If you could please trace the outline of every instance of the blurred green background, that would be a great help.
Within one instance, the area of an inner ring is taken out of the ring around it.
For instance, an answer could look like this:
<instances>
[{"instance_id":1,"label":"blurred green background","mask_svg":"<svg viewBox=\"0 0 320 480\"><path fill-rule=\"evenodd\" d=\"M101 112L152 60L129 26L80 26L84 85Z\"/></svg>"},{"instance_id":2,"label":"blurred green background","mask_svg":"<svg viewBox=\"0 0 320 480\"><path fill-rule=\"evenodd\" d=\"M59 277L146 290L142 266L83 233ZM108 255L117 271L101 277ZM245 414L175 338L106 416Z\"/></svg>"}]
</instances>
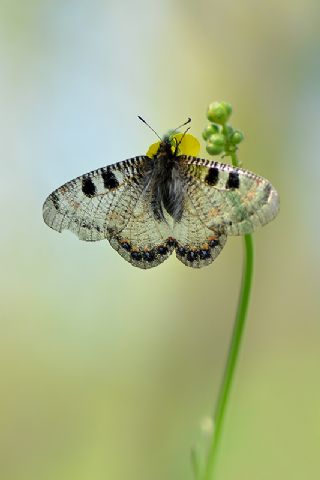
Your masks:
<instances>
[{"instance_id":1,"label":"blurred green background","mask_svg":"<svg viewBox=\"0 0 320 480\"><path fill-rule=\"evenodd\" d=\"M161 134L192 116L192 133L199 138L206 123L205 112L209 102L222 99L231 102L235 111L230 122L245 132L246 139L239 152L244 167L269 178L281 194L281 211L276 220L255 234L256 272L249 318L224 433L217 473L220 480L320 479L319 292L319 194L320 166L318 145L320 118L320 5L318 0L224 1L196 1L2 0L0 10L1 233L0 442L0 477L4 480L165 480L192 480L189 458L192 445L205 446L204 420L212 411L222 373L235 312L241 274L242 238L231 238L213 266L197 271L185 267L173 257L156 269L141 271L130 266L104 241L89 245L66 232L59 236L42 222L42 202L53 189L77 175L145 152L156 137L136 119L140 114Z\"/></svg>"}]
</instances>

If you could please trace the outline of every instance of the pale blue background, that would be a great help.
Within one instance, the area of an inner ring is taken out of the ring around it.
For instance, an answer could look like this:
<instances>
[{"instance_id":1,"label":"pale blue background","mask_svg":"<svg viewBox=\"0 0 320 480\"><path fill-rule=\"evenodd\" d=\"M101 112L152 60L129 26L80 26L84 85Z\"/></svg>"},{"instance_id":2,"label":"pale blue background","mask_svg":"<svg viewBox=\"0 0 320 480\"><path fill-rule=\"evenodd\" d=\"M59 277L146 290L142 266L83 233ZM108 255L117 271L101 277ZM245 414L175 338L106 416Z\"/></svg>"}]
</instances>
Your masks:
<instances>
[{"instance_id":1,"label":"pale blue background","mask_svg":"<svg viewBox=\"0 0 320 480\"><path fill-rule=\"evenodd\" d=\"M315 479L319 477L320 390L319 385L319 187L320 175L318 143L320 119L319 4L316 0L256 2L175 1L169 2L10 0L0 2L0 51L1 265L0 409L1 477L5 480L98 480L102 479L161 480L192 479L188 453L194 444L204 444L200 423L212 410L221 375L236 306L241 272L242 239L232 237L212 267L199 271L187 269L173 258L158 268L147 272L135 269L121 259L107 243L85 244L69 233L60 235L43 225L41 209L44 199L55 187L87 171L145 152L156 138L136 117L141 114L161 134L192 116L192 133L200 138L208 102L225 98L234 105L233 125L245 131L246 139L239 152L244 166L270 179L281 194L281 213L275 221L255 234L256 270L250 314L224 434L218 473L223 480Z\"/></svg>"}]
</instances>

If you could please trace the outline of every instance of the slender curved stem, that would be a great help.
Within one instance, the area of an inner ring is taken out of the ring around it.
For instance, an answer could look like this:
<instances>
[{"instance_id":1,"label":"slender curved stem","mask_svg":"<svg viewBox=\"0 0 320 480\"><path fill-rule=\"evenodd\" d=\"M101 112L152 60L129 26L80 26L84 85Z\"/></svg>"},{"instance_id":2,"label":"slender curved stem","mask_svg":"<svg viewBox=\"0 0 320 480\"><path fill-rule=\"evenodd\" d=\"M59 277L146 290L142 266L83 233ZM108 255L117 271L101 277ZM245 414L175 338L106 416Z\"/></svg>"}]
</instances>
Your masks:
<instances>
[{"instance_id":1,"label":"slender curved stem","mask_svg":"<svg viewBox=\"0 0 320 480\"><path fill-rule=\"evenodd\" d=\"M231 390L237 362L241 345L248 308L252 283L254 259L253 244L253 240L251 235L245 235L244 240L244 263L242 281L234 327L225 369L220 388L214 414L214 427L204 472L203 480L213 480L213 475L222 434L226 410ZM238 166L238 161L236 153L231 153L232 165Z\"/></svg>"}]
</instances>

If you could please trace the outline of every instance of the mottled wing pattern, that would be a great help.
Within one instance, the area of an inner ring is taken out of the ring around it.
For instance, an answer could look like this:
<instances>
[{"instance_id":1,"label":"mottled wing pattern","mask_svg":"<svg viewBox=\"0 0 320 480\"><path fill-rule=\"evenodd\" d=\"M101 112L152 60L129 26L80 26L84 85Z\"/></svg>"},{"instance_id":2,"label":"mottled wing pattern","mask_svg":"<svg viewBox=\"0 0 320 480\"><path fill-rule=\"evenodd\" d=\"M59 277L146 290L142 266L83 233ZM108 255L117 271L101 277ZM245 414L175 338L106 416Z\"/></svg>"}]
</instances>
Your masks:
<instances>
[{"instance_id":1,"label":"mottled wing pattern","mask_svg":"<svg viewBox=\"0 0 320 480\"><path fill-rule=\"evenodd\" d=\"M175 244L170 236L170 229L168 225L165 221L156 219L152 210L152 201L153 189L152 182L150 181L145 186L143 191L133 209L126 225L117 236L112 237L109 241L113 248L124 258L135 266L145 269L157 266L168 258L174 249Z\"/></svg>"},{"instance_id":2,"label":"mottled wing pattern","mask_svg":"<svg viewBox=\"0 0 320 480\"><path fill-rule=\"evenodd\" d=\"M123 257L135 266L142 268L150 268L161 263L172 253L174 246L169 237L170 233L165 222L156 221L151 212L151 190L147 180L150 175L150 158L139 156L93 171L68 182L53 192L46 200L43 207L43 217L48 226L60 232L66 229L76 234L81 240L92 241L108 239L113 248Z\"/></svg>"},{"instance_id":3,"label":"mottled wing pattern","mask_svg":"<svg viewBox=\"0 0 320 480\"><path fill-rule=\"evenodd\" d=\"M76 234L81 240L94 241L109 238L124 227L127 223L134 208L143 191L143 183L141 179L144 175L149 159L143 156L139 156L102 168L93 171L77 178L63 185L48 196L43 207L43 217L48 226L60 232L66 229Z\"/></svg>"},{"instance_id":4,"label":"mottled wing pattern","mask_svg":"<svg viewBox=\"0 0 320 480\"><path fill-rule=\"evenodd\" d=\"M191 199L194 208L201 222L209 229L215 232L222 232L228 235L241 235L251 233L256 227L264 225L275 217L279 208L279 198L276 191L269 181L246 170L229 165L190 156L179 156L179 170L184 183L187 197Z\"/></svg>"},{"instance_id":5,"label":"mottled wing pattern","mask_svg":"<svg viewBox=\"0 0 320 480\"><path fill-rule=\"evenodd\" d=\"M277 192L267 180L243 169L195 157L183 155L176 157L178 165L178 179L172 179L172 187L183 188L183 202L172 228L172 218L164 212L165 217L156 215L154 208L155 181L153 160L145 156L139 156L96 170L70 181L53 192L46 200L43 207L43 216L47 225L59 232L66 229L70 230L83 240L90 241L108 239L113 248L124 258L133 265L144 269L156 266L168 258L175 248L177 258L187 266L198 268L210 264L222 250L228 235L239 235L251 233L256 227L266 224L276 216L279 206L279 200Z\"/></svg>"},{"instance_id":6,"label":"mottled wing pattern","mask_svg":"<svg viewBox=\"0 0 320 480\"><path fill-rule=\"evenodd\" d=\"M225 243L227 238L223 231L209 229L203 221L197 207L193 202L192 196L186 195L184 202L183 214L180 220L174 224L173 235L176 241L176 255L179 260L187 266L198 268L208 265L219 255Z\"/></svg>"}]
</instances>

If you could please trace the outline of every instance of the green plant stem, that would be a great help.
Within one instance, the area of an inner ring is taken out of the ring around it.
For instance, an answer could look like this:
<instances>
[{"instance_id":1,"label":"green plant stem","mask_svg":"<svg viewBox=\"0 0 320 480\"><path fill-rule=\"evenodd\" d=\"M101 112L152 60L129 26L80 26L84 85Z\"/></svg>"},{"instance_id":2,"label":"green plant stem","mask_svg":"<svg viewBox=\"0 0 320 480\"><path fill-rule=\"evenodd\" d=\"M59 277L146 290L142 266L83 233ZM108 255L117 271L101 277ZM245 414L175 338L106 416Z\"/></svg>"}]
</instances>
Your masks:
<instances>
[{"instance_id":1,"label":"green plant stem","mask_svg":"<svg viewBox=\"0 0 320 480\"><path fill-rule=\"evenodd\" d=\"M245 235L244 240L244 263L241 288L240 293L234 327L225 369L220 388L214 414L214 428L208 454L203 480L213 480L213 474L222 433L227 405L229 399L240 349L248 308L252 282L254 258L253 253L253 240L251 235ZM235 152L230 154L233 166L238 166L238 160Z\"/></svg>"}]
</instances>

